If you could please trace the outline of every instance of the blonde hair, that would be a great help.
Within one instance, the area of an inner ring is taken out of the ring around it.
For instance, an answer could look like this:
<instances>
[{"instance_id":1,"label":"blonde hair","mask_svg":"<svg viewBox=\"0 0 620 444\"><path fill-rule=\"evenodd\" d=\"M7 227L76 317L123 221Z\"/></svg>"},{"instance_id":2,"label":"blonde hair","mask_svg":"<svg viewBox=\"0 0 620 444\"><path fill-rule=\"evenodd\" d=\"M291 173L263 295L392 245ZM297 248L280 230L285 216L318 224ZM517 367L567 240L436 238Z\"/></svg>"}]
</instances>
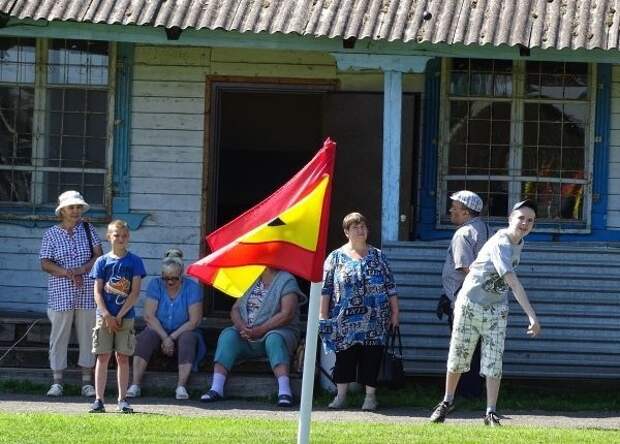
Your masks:
<instances>
[{"instance_id":1,"label":"blonde hair","mask_svg":"<svg viewBox=\"0 0 620 444\"><path fill-rule=\"evenodd\" d=\"M343 229L347 231L349 230L352 225L364 223L366 225L368 225L367 220L365 216L358 212L353 212L346 215L343 220Z\"/></svg>"},{"instance_id":2,"label":"blonde hair","mask_svg":"<svg viewBox=\"0 0 620 444\"><path fill-rule=\"evenodd\" d=\"M115 229L119 230L123 229L129 232L129 228L127 222L123 220L117 219L109 223L107 227L107 231L108 233Z\"/></svg>"},{"instance_id":3,"label":"blonde hair","mask_svg":"<svg viewBox=\"0 0 620 444\"><path fill-rule=\"evenodd\" d=\"M183 257L183 253L180 249L176 248L171 248L166 251L162 260L161 267L162 272L166 272L173 268L177 270L182 275L184 268Z\"/></svg>"}]
</instances>

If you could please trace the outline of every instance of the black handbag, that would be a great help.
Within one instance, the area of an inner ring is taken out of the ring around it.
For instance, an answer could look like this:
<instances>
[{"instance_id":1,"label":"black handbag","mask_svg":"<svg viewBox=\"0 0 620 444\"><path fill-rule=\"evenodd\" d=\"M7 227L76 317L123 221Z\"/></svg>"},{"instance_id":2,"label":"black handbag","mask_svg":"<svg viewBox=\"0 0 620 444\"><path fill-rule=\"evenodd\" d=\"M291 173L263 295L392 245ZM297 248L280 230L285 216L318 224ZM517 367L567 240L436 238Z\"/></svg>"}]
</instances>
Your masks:
<instances>
[{"instance_id":1,"label":"black handbag","mask_svg":"<svg viewBox=\"0 0 620 444\"><path fill-rule=\"evenodd\" d=\"M405 384L405 379L402 354L402 345L400 331L398 327L392 328L392 330L385 348L377 382L380 385L395 389L402 388Z\"/></svg>"}]
</instances>

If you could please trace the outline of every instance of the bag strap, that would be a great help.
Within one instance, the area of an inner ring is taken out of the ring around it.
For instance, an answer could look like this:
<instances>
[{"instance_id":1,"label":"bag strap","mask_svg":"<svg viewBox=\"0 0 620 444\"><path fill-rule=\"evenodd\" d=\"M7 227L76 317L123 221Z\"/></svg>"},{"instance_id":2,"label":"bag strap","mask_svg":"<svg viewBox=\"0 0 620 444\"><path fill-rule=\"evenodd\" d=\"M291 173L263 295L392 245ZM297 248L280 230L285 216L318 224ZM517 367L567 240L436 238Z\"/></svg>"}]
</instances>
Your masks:
<instances>
[{"instance_id":1,"label":"bag strap","mask_svg":"<svg viewBox=\"0 0 620 444\"><path fill-rule=\"evenodd\" d=\"M394 327L388 341L388 349L394 352L398 349L399 356L401 357L403 356L402 349L402 341L399 327Z\"/></svg>"},{"instance_id":2,"label":"bag strap","mask_svg":"<svg viewBox=\"0 0 620 444\"><path fill-rule=\"evenodd\" d=\"M91 255L91 259L94 255L94 251L92 234L90 230L90 225L88 222L84 221L82 223L87 237Z\"/></svg>"}]
</instances>

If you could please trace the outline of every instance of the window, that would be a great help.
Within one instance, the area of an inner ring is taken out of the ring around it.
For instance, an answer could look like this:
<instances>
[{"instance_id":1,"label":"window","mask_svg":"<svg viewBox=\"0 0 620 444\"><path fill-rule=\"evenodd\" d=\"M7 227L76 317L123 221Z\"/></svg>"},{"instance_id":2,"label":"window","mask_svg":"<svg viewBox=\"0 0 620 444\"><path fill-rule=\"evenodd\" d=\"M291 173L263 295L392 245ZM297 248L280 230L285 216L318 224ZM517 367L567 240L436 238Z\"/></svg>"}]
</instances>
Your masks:
<instances>
[{"instance_id":1,"label":"window","mask_svg":"<svg viewBox=\"0 0 620 444\"><path fill-rule=\"evenodd\" d=\"M17 213L42 214L41 210L54 208L59 193L68 189L80 190L93 207L102 210L109 206L110 198L107 183L111 182L108 174L111 157L110 94L110 45L105 42L66 40L45 40L0 38L0 205L9 206Z\"/></svg>"},{"instance_id":2,"label":"window","mask_svg":"<svg viewBox=\"0 0 620 444\"><path fill-rule=\"evenodd\" d=\"M442 198L438 210L442 221L446 221L446 212L449 205L448 195L463 188L477 192L484 200L490 217L504 218L513 204L525 198L535 199L539 205L539 226L558 230L584 230L589 222L590 197L588 192L592 153L593 91L593 67L584 63L530 62L495 60L453 59L445 62L442 90L441 167L439 177Z\"/></svg>"}]
</instances>

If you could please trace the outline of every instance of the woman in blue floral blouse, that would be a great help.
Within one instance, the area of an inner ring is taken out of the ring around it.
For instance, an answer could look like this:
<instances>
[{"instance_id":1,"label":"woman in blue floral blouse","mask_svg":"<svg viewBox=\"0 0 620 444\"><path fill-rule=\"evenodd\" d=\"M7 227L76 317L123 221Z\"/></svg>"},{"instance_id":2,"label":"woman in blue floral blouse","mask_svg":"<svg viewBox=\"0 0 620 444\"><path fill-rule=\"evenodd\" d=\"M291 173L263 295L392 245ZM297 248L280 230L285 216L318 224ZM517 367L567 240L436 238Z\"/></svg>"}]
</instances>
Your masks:
<instances>
[{"instance_id":1,"label":"woman in blue floral blouse","mask_svg":"<svg viewBox=\"0 0 620 444\"><path fill-rule=\"evenodd\" d=\"M334 380L337 385L337 396L327 407L337 409L345 407L348 384L355 381L365 385L366 394L362 410L375 410L377 406L375 393L381 361L389 330L399 325L399 305L393 276L383 252L367 243L368 230L366 217L359 213L355 212L347 215L343 221L344 233L348 240L346 244L330 253L324 264L324 280L320 309L321 325L320 329L322 338L327 348L335 351L336 357Z\"/></svg>"}]
</instances>

